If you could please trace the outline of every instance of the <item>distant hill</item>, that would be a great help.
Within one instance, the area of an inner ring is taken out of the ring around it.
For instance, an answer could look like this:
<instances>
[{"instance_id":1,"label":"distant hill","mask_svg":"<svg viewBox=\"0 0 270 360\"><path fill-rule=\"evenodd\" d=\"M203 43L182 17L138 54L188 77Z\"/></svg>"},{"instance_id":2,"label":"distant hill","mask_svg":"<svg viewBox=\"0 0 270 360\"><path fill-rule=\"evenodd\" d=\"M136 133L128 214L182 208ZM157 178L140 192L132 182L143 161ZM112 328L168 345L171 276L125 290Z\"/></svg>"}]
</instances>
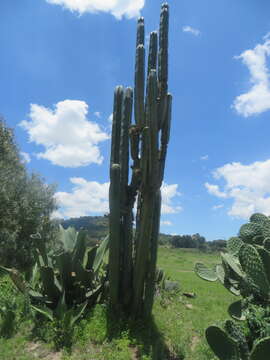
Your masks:
<instances>
[{"instance_id":1,"label":"distant hill","mask_svg":"<svg viewBox=\"0 0 270 360\"><path fill-rule=\"evenodd\" d=\"M74 227L77 231L82 228L88 231L89 237L93 243L99 242L103 238L108 234L109 230L109 219L107 215L102 216L85 216L77 218L71 218L66 220L62 220L61 223L64 228L66 228L70 226ZM160 244L168 244L173 236L165 234L160 234L160 238L159 240Z\"/></svg>"},{"instance_id":2,"label":"distant hill","mask_svg":"<svg viewBox=\"0 0 270 360\"><path fill-rule=\"evenodd\" d=\"M162 245L171 246L175 248L197 248L203 251L210 251L214 252L219 251L225 251L226 245L226 240L220 239L215 240L211 241L207 241L204 237L197 233L192 235L172 235L160 233L159 238L159 244ZM89 246L93 246L101 241L109 232L109 219L107 214L103 216L85 216L77 218L72 218L65 220L60 220L60 222L64 228L71 226L75 228L78 232L82 228L88 231L88 236L87 243Z\"/></svg>"},{"instance_id":3,"label":"distant hill","mask_svg":"<svg viewBox=\"0 0 270 360\"><path fill-rule=\"evenodd\" d=\"M97 243L98 242L105 237L108 233L109 225L109 221L108 216L104 215L106 216L85 216L77 218L71 218L66 220L62 220L61 223L64 228L73 227L78 231L82 228L88 231L89 237L93 243Z\"/></svg>"}]
</instances>

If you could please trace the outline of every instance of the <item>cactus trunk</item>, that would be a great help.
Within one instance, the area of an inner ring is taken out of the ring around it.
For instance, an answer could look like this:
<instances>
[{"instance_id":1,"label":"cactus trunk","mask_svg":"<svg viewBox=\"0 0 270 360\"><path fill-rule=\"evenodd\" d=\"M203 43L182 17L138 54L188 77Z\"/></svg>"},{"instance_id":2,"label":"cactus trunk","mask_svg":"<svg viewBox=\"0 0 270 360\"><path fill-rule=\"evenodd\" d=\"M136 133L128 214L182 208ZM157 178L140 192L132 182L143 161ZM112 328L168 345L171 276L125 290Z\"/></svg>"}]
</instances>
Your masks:
<instances>
[{"instance_id":1,"label":"cactus trunk","mask_svg":"<svg viewBox=\"0 0 270 360\"><path fill-rule=\"evenodd\" d=\"M110 241L109 246L110 252L109 261L110 302L114 309L123 309L127 315L132 315L137 318L151 315L154 296L161 202L161 190L170 131L172 97L168 92L168 37L169 9L167 4L162 4L159 34L159 41L157 32L151 32L150 39L148 61L146 65L145 58L144 38L145 34L143 18L138 19L136 45L135 78L134 97L134 124L132 124L132 106L133 94L132 89L119 87L115 89L111 152L110 189ZM129 175L130 159L132 172ZM136 213L132 215L136 203ZM147 69L147 81L145 85L146 71ZM135 214L135 229L133 227Z\"/></svg>"}]
</instances>

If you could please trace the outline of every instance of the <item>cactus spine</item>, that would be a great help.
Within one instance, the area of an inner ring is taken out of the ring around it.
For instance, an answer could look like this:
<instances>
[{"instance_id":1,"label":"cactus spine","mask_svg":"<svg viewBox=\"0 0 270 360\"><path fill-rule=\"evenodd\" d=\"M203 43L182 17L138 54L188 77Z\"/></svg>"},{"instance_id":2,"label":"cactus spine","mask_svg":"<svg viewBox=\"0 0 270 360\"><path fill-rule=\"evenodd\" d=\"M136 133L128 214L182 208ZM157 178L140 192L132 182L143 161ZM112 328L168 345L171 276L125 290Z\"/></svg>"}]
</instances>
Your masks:
<instances>
[{"instance_id":1,"label":"cactus spine","mask_svg":"<svg viewBox=\"0 0 270 360\"><path fill-rule=\"evenodd\" d=\"M168 39L169 9L168 4L163 4L161 9L159 39L157 32L152 32L150 36L148 62L146 66L145 55L144 38L145 34L143 18L138 18L136 46L134 103L134 111L135 121L132 125L133 92L131 88L124 89L120 85L115 89L112 137L110 171L110 245L109 266L110 298L111 306L116 310L120 308L128 315L132 313L134 317L150 316L154 298L156 266L161 203L161 187L163 179L167 149L170 131L172 97L168 92ZM133 219L133 209L137 203L135 219ZM129 175L130 159L132 173ZM133 231L134 220L136 225Z\"/></svg>"}]
</instances>

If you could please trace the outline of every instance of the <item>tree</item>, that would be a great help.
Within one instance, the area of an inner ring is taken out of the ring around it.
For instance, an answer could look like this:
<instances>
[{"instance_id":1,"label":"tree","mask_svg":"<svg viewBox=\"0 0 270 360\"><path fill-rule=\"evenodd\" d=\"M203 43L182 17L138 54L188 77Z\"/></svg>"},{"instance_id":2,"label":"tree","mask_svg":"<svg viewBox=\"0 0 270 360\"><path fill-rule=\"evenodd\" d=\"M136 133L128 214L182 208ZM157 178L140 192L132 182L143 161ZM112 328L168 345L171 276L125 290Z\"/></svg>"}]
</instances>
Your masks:
<instances>
[{"instance_id":1,"label":"tree","mask_svg":"<svg viewBox=\"0 0 270 360\"><path fill-rule=\"evenodd\" d=\"M42 233L42 238L48 241L54 232L54 228L53 223L50 218L52 211L56 209L54 197L54 186L46 185L39 175L35 174L28 174L25 167L20 158L19 151L14 139L13 131L7 127L4 121L0 119L0 263L7 266L13 266L19 268L27 268L33 261L33 250L32 241L30 235L37 232Z\"/></svg>"},{"instance_id":2,"label":"tree","mask_svg":"<svg viewBox=\"0 0 270 360\"><path fill-rule=\"evenodd\" d=\"M197 248L202 251L205 251L207 246L206 247L206 242L205 238L198 233L197 233L193 235L176 235L172 237L171 241L171 245L176 248Z\"/></svg>"}]
</instances>

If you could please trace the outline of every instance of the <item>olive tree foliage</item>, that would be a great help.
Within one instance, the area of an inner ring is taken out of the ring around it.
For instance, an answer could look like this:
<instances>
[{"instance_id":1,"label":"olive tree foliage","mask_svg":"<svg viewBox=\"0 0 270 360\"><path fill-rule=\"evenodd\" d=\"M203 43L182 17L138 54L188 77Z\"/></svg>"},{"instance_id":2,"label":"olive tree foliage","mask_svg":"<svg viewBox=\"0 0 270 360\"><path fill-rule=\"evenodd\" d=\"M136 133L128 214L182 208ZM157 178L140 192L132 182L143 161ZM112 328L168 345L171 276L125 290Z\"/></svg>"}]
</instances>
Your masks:
<instances>
[{"instance_id":1,"label":"olive tree foliage","mask_svg":"<svg viewBox=\"0 0 270 360\"><path fill-rule=\"evenodd\" d=\"M54 223L50 219L51 212L56 209L54 197L55 186L45 184L39 175L27 173L25 166L20 157L18 148L15 142L13 131L7 127L4 121L0 118L0 264L11 267L26 269L33 263L33 244L30 235L39 232L45 241L50 241L54 237L55 229Z\"/></svg>"}]
</instances>

